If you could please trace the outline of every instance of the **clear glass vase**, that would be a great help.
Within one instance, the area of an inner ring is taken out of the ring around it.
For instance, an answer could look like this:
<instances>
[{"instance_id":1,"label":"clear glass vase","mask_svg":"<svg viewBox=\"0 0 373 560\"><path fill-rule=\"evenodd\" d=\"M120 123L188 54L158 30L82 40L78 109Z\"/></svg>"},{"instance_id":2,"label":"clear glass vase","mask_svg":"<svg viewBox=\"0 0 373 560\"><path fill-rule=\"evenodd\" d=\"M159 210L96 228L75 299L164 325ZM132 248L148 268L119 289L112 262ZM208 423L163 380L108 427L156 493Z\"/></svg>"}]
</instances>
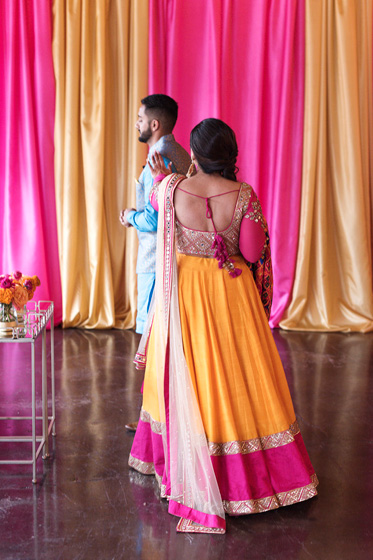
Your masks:
<instances>
[{"instance_id":1,"label":"clear glass vase","mask_svg":"<svg viewBox=\"0 0 373 560\"><path fill-rule=\"evenodd\" d=\"M17 327L18 323L17 318L17 313L12 303L8 304L4 303L0 303L0 337L9 337L13 336L13 328Z\"/></svg>"},{"instance_id":2,"label":"clear glass vase","mask_svg":"<svg viewBox=\"0 0 373 560\"><path fill-rule=\"evenodd\" d=\"M24 338L26 335L27 330L26 326L27 322L27 311L26 306L25 304L22 308L16 311L18 328L17 330L18 336L18 338Z\"/></svg>"},{"instance_id":3,"label":"clear glass vase","mask_svg":"<svg viewBox=\"0 0 373 560\"><path fill-rule=\"evenodd\" d=\"M17 321L19 326L24 324L27 311L26 309L26 305L24 305L21 309L17 310L16 311Z\"/></svg>"}]
</instances>

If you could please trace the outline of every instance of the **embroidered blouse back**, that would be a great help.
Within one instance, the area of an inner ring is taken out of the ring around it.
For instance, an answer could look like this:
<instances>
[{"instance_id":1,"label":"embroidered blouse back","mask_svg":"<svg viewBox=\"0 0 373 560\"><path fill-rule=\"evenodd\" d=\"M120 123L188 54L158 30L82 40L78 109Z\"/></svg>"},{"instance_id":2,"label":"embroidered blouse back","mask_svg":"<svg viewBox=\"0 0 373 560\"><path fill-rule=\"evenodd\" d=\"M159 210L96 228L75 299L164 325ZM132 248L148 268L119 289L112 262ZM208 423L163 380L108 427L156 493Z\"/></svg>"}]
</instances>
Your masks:
<instances>
[{"instance_id":1,"label":"embroidered blouse back","mask_svg":"<svg viewBox=\"0 0 373 560\"><path fill-rule=\"evenodd\" d=\"M181 191L196 197L205 199L206 203L206 215L212 222L215 231L212 232L196 230L188 228L182 224L176 219L176 247L178 252L183 254L209 258L216 258L216 246L213 244L217 236L223 239L227 252L228 256L236 255L240 253L239 246L239 235L241 222L249 206L252 189L249 185L242 183L239 192L236 204L230 225L225 230L217 232L214 224L210 207L208 203L209 198L213 198L227 194L232 191L206 198L184 190L178 187Z\"/></svg>"}]
</instances>

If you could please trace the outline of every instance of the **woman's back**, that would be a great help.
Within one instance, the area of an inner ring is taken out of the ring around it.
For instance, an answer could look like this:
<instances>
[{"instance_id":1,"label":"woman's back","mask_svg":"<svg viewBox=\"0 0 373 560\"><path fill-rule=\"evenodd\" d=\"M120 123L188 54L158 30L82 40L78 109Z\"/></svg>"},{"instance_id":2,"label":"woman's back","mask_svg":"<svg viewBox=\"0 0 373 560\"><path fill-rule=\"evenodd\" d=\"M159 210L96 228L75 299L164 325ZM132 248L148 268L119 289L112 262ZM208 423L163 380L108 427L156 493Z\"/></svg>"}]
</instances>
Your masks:
<instances>
[{"instance_id":1,"label":"woman's back","mask_svg":"<svg viewBox=\"0 0 373 560\"><path fill-rule=\"evenodd\" d=\"M157 242L157 274L153 315L149 317L150 338L143 337L137 363L146 364L143 407L129 462L130 466L145 474L156 473L163 495L169 499L169 512L181 517L177 530L181 532L223 533L225 529L224 512L234 515L257 513L307 499L316 494L317 479L300 434L284 372L268 323L266 312L270 308L272 283L267 228L256 194L249 184L235 182L238 150L233 130L219 119L205 119L191 131L191 156L197 174L187 179L175 173L153 187L152 199L159 210ZM158 154L153 157L153 178L168 174ZM171 458L172 469L166 468L167 457Z\"/></svg>"},{"instance_id":2,"label":"woman's back","mask_svg":"<svg viewBox=\"0 0 373 560\"><path fill-rule=\"evenodd\" d=\"M184 227L195 230L213 232L214 230L214 224L217 231L223 231L228 228L231 223L234 213L240 188L240 184L236 182L219 177L215 175L204 175L202 177L198 176L192 177L181 182L174 195L174 203L177 221L181 223ZM207 216L206 199L207 198L213 221Z\"/></svg>"}]
</instances>

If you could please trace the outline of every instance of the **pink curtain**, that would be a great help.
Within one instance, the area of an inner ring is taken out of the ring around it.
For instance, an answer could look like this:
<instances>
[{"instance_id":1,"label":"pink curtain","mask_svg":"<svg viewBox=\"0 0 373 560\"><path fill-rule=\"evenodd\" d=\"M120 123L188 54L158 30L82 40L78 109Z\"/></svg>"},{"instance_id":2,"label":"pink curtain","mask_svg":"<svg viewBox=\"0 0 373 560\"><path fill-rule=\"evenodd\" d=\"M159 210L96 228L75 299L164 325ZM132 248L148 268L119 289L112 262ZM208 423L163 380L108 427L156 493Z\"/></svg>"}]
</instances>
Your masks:
<instances>
[{"instance_id":1,"label":"pink curtain","mask_svg":"<svg viewBox=\"0 0 373 560\"><path fill-rule=\"evenodd\" d=\"M290 299L294 276L299 222L303 133L305 13L304 0L290 0L284 3L273 0L172 0L149 0L149 93L165 93L175 98L179 104L179 118L175 130L176 139L188 149L190 130L203 118L216 117L226 121L236 132L239 149L239 179L251 183L260 198L270 228L275 284L271 326L277 326Z\"/></svg>"},{"instance_id":2,"label":"pink curtain","mask_svg":"<svg viewBox=\"0 0 373 560\"><path fill-rule=\"evenodd\" d=\"M55 322L60 322L62 318L61 294L54 187L54 137L55 90L52 54L52 17L50 0L0 0L0 192L1 202L0 273L10 273L18 269L25 274L39 276L42 285L37 289L36 299L51 300L55 301Z\"/></svg>"}]
</instances>

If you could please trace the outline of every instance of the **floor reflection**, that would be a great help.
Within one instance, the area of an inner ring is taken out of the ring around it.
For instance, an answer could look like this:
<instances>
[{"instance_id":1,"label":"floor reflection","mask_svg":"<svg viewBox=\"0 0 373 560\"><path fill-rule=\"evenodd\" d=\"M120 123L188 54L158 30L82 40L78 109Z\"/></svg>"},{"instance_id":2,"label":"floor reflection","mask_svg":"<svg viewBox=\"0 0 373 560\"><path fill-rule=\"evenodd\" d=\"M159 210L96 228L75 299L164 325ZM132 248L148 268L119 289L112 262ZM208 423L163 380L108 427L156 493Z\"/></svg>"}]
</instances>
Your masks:
<instances>
[{"instance_id":1,"label":"floor reflection","mask_svg":"<svg viewBox=\"0 0 373 560\"><path fill-rule=\"evenodd\" d=\"M0 557L7 560L36 559L119 559L123 558L148 560L175 559L222 560L233 556L252 559L287 560L313 558L326 560L370 558L373 542L373 533L370 520L370 503L373 462L372 415L373 382L372 377L373 335L274 331L275 340L283 362L304 440L320 480L319 497L313 500L264 514L228 519L226 536L179 535L175 531L177 519L167 513L167 502L160 500L157 485L153 477L145 477L129 469L127 463L133 436L125 431L124 424L137 419L140 406L143 374L136 371L132 362L140 338L132 331L92 331L55 329L57 436L50 442L52 458L48 461L37 460L38 485L31 484L31 466L0 466ZM28 358L19 351L5 351L3 344L0 348L0 416L16 403L20 411L29 404L28 382L29 371ZM9 433L16 428L11 424L1 424L0 431Z\"/></svg>"}]
</instances>

